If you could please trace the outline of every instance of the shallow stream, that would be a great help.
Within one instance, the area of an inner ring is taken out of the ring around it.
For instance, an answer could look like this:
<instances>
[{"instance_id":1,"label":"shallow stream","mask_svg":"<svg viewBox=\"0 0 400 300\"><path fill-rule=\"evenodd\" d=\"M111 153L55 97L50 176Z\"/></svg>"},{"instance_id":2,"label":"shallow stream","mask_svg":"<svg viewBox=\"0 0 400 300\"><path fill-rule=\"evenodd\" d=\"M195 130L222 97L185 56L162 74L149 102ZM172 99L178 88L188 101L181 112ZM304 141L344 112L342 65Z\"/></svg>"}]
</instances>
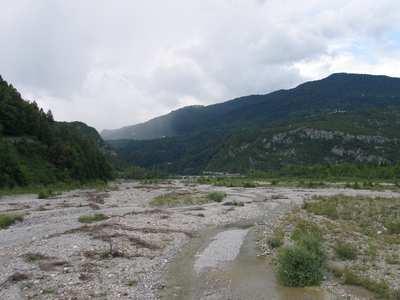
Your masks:
<instances>
[{"instance_id":1,"label":"shallow stream","mask_svg":"<svg viewBox=\"0 0 400 300\"><path fill-rule=\"evenodd\" d=\"M167 282L166 287L160 295L162 299L244 299L314 300L337 299L319 288L287 288L278 284L270 263L263 257L257 257L256 234L253 227L243 226L232 226L221 229L211 229L192 241L178 256L170 266L167 275Z\"/></svg>"}]
</instances>

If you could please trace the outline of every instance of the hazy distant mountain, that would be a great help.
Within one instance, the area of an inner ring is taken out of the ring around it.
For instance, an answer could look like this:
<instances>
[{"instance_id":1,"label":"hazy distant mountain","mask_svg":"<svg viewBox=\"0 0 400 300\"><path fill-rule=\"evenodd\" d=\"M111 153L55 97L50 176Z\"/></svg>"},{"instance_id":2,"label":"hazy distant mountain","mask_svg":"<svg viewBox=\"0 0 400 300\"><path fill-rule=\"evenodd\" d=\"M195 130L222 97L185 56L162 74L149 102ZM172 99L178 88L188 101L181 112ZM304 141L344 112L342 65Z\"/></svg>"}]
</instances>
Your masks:
<instances>
[{"instance_id":1,"label":"hazy distant mountain","mask_svg":"<svg viewBox=\"0 0 400 300\"><path fill-rule=\"evenodd\" d=\"M399 147L400 131L400 79L384 76L338 73L321 80L304 83L293 89L278 91L264 95L252 95L209 106L186 107L141 124L101 133L105 139L125 139L110 142L125 159L143 166L156 166L169 169L175 172L187 173L210 170L242 171L250 168L259 169L277 168L289 164L306 164L352 162L357 163L394 163L400 159Z\"/></svg>"}]
</instances>

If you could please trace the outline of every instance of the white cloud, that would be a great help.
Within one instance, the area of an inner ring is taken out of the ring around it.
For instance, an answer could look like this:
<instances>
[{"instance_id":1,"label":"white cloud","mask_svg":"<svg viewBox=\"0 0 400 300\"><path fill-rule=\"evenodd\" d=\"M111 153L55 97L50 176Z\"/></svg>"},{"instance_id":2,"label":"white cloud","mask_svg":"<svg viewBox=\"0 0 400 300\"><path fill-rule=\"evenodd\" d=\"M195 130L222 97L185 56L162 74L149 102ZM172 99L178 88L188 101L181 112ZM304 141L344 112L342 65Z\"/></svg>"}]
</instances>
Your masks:
<instances>
[{"instance_id":1,"label":"white cloud","mask_svg":"<svg viewBox=\"0 0 400 300\"><path fill-rule=\"evenodd\" d=\"M252 0L157 1L153 0L134 1L124 0L113 2L105 0L70 1L54 0L4 0L0 14L0 72L3 77L14 84L28 98L36 100L47 109L51 108L56 118L64 120L81 120L100 129L113 128L140 122L184 105L213 103L248 94L265 93L276 89L291 87L305 80L316 79L336 71L375 73L400 76L399 60L400 56L400 36L392 33L400 20L400 2L396 0L337 0L333 1L305 0Z\"/></svg>"}]
</instances>

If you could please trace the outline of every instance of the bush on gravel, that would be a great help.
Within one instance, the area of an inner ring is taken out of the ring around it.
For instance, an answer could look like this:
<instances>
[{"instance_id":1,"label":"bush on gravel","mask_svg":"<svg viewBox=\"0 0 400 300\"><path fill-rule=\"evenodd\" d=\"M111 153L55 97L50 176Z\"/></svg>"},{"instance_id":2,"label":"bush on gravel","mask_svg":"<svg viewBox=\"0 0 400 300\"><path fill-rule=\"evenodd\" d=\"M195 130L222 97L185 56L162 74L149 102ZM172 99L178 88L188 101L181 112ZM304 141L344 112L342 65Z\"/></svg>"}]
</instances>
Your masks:
<instances>
[{"instance_id":1,"label":"bush on gravel","mask_svg":"<svg viewBox=\"0 0 400 300\"><path fill-rule=\"evenodd\" d=\"M0 214L0 229L5 229L7 228L18 221L22 221L23 219L23 215L11 214Z\"/></svg>"}]
</instances>

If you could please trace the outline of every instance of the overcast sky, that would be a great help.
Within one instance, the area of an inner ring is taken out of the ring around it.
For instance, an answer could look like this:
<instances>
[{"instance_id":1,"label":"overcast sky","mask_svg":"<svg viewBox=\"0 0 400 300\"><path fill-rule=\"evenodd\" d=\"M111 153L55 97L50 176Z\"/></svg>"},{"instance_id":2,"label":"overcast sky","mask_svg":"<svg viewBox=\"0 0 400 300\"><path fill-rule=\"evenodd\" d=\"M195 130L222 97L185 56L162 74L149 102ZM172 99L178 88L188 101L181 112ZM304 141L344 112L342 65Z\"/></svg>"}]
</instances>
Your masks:
<instances>
[{"instance_id":1,"label":"overcast sky","mask_svg":"<svg viewBox=\"0 0 400 300\"><path fill-rule=\"evenodd\" d=\"M138 123L185 105L214 103L249 94L261 94L281 88L290 88L306 80L321 78L333 72L348 72L384 74L400 77L400 0L163 0L0 0L0 74L17 88L27 100L35 100L46 109L51 109L57 120L81 120L100 130Z\"/></svg>"}]
</instances>

